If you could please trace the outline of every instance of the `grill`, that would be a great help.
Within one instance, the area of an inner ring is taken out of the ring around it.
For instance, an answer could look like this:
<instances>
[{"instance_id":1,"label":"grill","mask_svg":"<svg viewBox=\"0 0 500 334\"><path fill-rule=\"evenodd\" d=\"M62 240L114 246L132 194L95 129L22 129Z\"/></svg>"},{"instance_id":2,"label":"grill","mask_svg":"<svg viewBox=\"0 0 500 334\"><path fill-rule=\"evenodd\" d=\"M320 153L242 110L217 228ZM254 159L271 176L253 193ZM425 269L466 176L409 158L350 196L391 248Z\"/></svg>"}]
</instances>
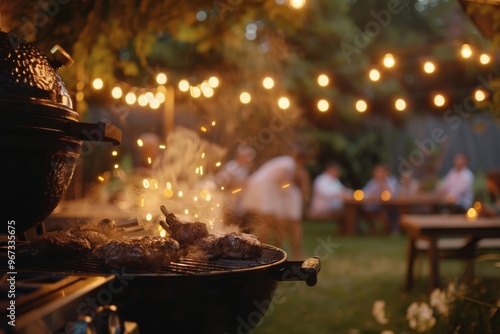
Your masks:
<instances>
[{"instance_id":1,"label":"grill","mask_svg":"<svg viewBox=\"0 0 500 334\"><path fill-rule=\"evenodd\" d=\"M226 274L231 273L244 272L250 270L264 269L282 263L286 260L286 253L282 250L269 245L264 245L261 258L253 260L238 260L228 259L206 260L196 260L187 258L183 258L177 262L173 262L168 265L152 270L126 270L126 273L143 276L154 276L158 275L171 276L192 276ZM29 256L25 256L19 259L17 266L17 272L39 272L72 275L70 274L89 275L107 275L116 273L116 269L105 266L100 260L90 255L83 256L78 254L59 254L48 257L33 258ZM8 261L2 261L5 265Z\"/></svg>"},{"instance_id":2,"label":"grill","mask_svg":"<svg viewBox=\"0 0 500 334\"><path fill-rule=\"evenodd\" d=\"M16 258L17 284L17 309L21 315L13 333L51 333L68 332L67 328L77 326L100 326L107 329L114 318L118 317L121 322L115 322L113 333L126 333L116 328L124 328L124 322L137 324L141 334L156 333L166 327L171 333L250 333L270 306L279 281L305 281L310 287L316 284L319 267L319 259L313 258L303 261L288 261L285 251L270 245L263 245L261 258L251 260L222 259L212 260L201 260L184 258L165 266L149 270L134 270L126 268L111 268L90 254L60 254L38 257L18 254ZM6 252L0 252L1 266L6 266ZM18 250L28 243L18 243ZM105 329L95 333L112 333ZM46 331L33 331L42 326Z\"/></svg>"}]
</instances>

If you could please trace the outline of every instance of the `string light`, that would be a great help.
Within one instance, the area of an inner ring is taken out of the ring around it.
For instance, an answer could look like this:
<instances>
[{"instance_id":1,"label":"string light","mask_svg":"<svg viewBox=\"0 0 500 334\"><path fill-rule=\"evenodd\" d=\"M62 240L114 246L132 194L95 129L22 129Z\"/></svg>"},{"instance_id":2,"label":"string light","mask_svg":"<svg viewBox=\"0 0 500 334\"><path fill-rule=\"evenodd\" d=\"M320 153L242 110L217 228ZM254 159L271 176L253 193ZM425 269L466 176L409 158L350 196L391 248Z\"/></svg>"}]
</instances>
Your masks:
<instances>
[{"instance_id":1,"label":"string light","mask_svg":"<svg viewBox=\"0 0 500 334\"><path fill-rule=\"evenodd\" d=\"M433 73L435 71L435 67L434 63L430 61L426 61L423 66L424 72L428 73L429 74Z\"/></svg>"},{"instance_id":2,"label":"string light","mask_svg":"<svg viewBox=\"0 0 500 334\"><path fill-rule=\"evenodd\" d=\"M378 81L380 79L381 75L379 71L375 69L371 69L373 70L370 70L369 75L370 80L374 81Z\"/></svg>"},{"instance_id":3,"label":"string light","mask_svg":"<svg viewBox=\"0 0 500 334\"><path fill-rule=\"evenodd\" d=\"M149 102L149 104L150 108L154 109L158 109L160 106L160 101L154 98Z\"/></svg>"},{"instance_id":4,"label":"string light","mask_svg":"<svg viewBox=\"0 0 500 334\"><path fill-rule=\"evenodd\" d=\"M120 87L116 86L112 89L111 93L112 97L116 99L118 99L122 97L123 93L122 89Z\"/></svg>"},{"instance_id":5,"label":"string light","mask_svg":"<svg viewBox=\"0 0 500 334\"><path fill-rule=\"evenodd\" d=\"M319 86L324 87L328 85L329 83L329 78L328 76L324 74L320 74L317 79Z\"/></svg>"},{"instance_id":6,"label":"string light","mask_svg":"<svg viewBox=\"0 0 500 334\"><path fill-rule=\"evenodd\" d=\"M161 103L165 102L166 98L165 94L162 92L157 92L154 97Z\"/></svg>"},{"instance_id":7,"label":"string light","mask_svg":"<svg viewBox=\"0 0 500 334\"><path fill-rule=\"evenodd\" d=\"M406 101L404 99L400 98L398 98L395 102L395 108L399 111L404 111L406 108Z\"/></svg>"},{"instance_id":8,"label":"string light","mask_svg":"<svg viewBox=\"0 0 500 334\"><path fill-rule=\"evenodd\" d=\"M138 104L143 107L147 105L149 101L148 100L148 99L145 94L140 94L137 100L137 102Z\"/></svg>"},{"instance_id":9,"label":"string light","mask_svg":"<svg viewBox=\"0 0 500 334\"><path fill-rule=\"evenodd\" d=\"M284 110L289 108L290 106L290 102L288 98L286 97L281 97L280 99L279 97L278 104L279 108L283 109Z\"/></svg>"},{"instance_id":10,"label":"string light","mask_svg":"<svg viewBox=\"0 0 500 334\"><path fill-rule=\"evenodd\" d=\"M306 2L306 0L289 0L289 3L292 8L297 9L301 9L305 6Z\"/></svg>"},{"instance_id":11,"label":"string light","mask_svg":"<svg viewBox=\"0 0 500 334\"><path fill-rule=\"evenodd\" d=\"M395 63L395 60L392 54L388 53L384 56L383 63L383 65L388 68L390 68L394 67Z\"/></svg>"},{"instance_id":12,"label":"string light","mask_svg":"<svg viewBox=\"0 0 500 334\"><path fill-rule=\"evenodd\" d=\"M474 99L478 102L484 101L486 99L486 95L485 91L481 89L477 89L474 93Z\"/></svg>"},{"instance_id":13,"label":"string light","mask_svg":"<svg viewBox=\"0 0 500 334\"><path fill-rule=\"evenodd\" d=\"M272 89L274 86L274 80L270 77L266 77L264 78L262 83L264 88L268 89Z\"/></svg>"},{"instance_id":14,"label":"string light","mask_svg":"<svg viewBox=\"0 0 500 334\"><path fill-rule=\"evenodd\" d=\"M446 100L444 96L440 94L436 94L434 97L434 103L437 107L441 107L445 105Z\"/></svg>"},{"instance_id":15,"label":"string light","mask_svg":"<svg viewBox=\"0 0 500 334\"><path fill-rule=\"evenodd\" d=\"M472 55L472 50L469 44L463 44L460 52L462 57L468 59L466 58L470 58Z\"/></svg>"},{"instance_id":16,"label":"string light","mask_svg":"<svg viewBox=\"0 0 500 334\"><path fill-rule=\"evenodd\" d=\"M240 94L240 101L242 104L246 104L250 103L251 99L251 95L247 92L245 91Z\"/></svg>"},{"instance_id":17,"label":"string light","mask_svg":"<svg viewBox=\"0 0 500 334\"><path fill-rule=\"evenodd\" d=\"M190 87L190 93L193 98L197 98L201 96L201 89L199 87L193 86L195 87Z\"/></svg>"},{"instance_id":18,"label":"string light","mask_svg":"<svg viewBox=\"0 0 500 334\"><path fill-rule=\"evenodd\" d=\"M137 98L136 99L136 95L132 92L131 92L127 93L127 94L125 98L126 103L130 105L134 104L135 103Z\"/></svg>"},{"instance_id":19,"label":"string light","mask_svg":"<svg viewBox=\"0 0 500 334\"><path fill-rule=\"evenodd\" d=\"M182 80L180 80L178 84L179 90L183 92L187 92L189 89L190 85L188 81L184 79Z\"/></svg>"},{"instance_id":20,"label":"string light","mask_svg":"<svg viewBox=\"0 0 500 334\"><path fill-rule=\"evenodd\" d=\"M318 100L317 107L320 112L326 112L329 108L329 102L324 99Z\"/></svg>"},{"instance_id":21,"label":"string light","mask_svg":"<svg viewBox=\"0 0 500 334\"><path fill-rule=\"evenodd\" d=\"M361 113L365 112L367 109L367 105L366 101L360 99L356 102L355 106L356 110Z\"/></svg>"},{"instance_id":22,"label":"string light","mask_svg":"<svg viewBox=\"0 0 500 334\"><path fill-rule=\"evenodd\" d=\"M158 73L156 77L156 81L158 84L163 85L167 82L167 78L166 74L162 73Z\"/></svg>"},{"instance_id":23,"label":"string light","mask_svg":"<svg viewBox=\"0 0 500 334\"><path fill-rule=\"evenodd\" d=\"M485 65L489 63L490 63L491 59L491 58L488 54L484 53L482 55L481 53L479 60L481 64Z\"/></svg>"},{"instance_id":24,"label":"string light","mask_svg":"<svg viewBox=\"0 0 500 334\"><path fill-rule=\"evenodd\" d=\"M215 76L213 76L208 79L208 84L213 88L217 88L219 85L219 79Z\"/></svg>"},{"instance_id":25,"label":"string light","mask_svg":"<svg viewBox=\"0 0 500 334\"><path fill-rule=\"evenodd\" d=\"M94 89L99 90L103 88L104 84L102 79L101 78L97 78L93 80L92 85Z\"/></svg>"}]
</instances>

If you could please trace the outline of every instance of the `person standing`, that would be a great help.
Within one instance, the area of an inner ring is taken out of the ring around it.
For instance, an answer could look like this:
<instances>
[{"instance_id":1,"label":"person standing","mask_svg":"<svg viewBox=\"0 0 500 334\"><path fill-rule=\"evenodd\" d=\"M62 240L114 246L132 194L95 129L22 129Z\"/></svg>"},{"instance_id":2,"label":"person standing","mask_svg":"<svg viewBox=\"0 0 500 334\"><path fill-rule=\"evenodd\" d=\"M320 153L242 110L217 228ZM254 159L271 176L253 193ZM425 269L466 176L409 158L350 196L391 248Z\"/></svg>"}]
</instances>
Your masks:
<instances>
[{"instance_id":1,"label":"person standing","mask_svg":"<svg viewBox=\"0 0 500 334\"><path fill-rule=\"evenodd\" d=\"M473 192L474 174L468 167L468 156L464 153L457 153L454 158L454 166L445 176L436 189L436 193L447 197L455 206L451 209L455 213L464 213L473 205Z\"/></svg>"},{"instance_id":2,"label":"person standing","mask_svg":"<svg viewBox=\"0 0 500 334\"><path fill-rule=\"evenodd\" d=\"M240 203L242 190L245 186L250 173L250 169L253 163L254 151L250 148L242 146L237 148L234 158L228 161L216 175L216 181L218 185L224 188L224 195L223 214L224 224L228 226L234 225L238 226L243 230L245 229L246 221L245 216L240 207Z\"/></svg>"},{"instance_id":3,"label":"person standing","mask_svg":"<svg viewBox=\"0 0 500 334\"><path fill-rule=\"evenodd\" d=\"M302 244L302 230L301 221L303 213L303 203L307 199L309 190L309 178L304 166L308 155L303 151L297 150L293 154L274 157L266 162L250 175L241 196L241 209L249 214L252 227L251 232L257 236L264 244L274 237L276 247L281 247L286 237L288 237L292 252L292 257L298 259L303 257Z\"/></svg>"}]
</instances>

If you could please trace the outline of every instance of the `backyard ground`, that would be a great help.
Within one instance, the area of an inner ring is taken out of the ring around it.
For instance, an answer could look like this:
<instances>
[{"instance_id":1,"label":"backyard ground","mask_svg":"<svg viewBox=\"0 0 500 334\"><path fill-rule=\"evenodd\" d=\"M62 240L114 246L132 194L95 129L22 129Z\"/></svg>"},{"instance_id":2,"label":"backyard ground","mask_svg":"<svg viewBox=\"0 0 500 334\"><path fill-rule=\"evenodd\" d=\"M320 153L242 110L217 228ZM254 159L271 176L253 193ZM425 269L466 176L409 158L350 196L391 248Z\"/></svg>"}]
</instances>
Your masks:
<instances>
[{"instance_id":1,"label":"backyard ground","mask_svg":"<svg viewBox=\"0 0 500 334\"><path fill-rule=\"evenodd\" d=\"M414 302L429 302L429 295L427 287L427 262L423 257L419 262L415 287L410 293L403 290L406 236L371 236L343 237L338 234L335 223L320 223L304 222L304 247L307 257L317 255L321 257L321 269L316 287L309 287L303 282L280 282L276 295L281 298L275 298L259 326L255 329L254 334L298 333L346 333L350 334L367 333L381 333L385 330L394 333L418 333L409 327L408 322L405 318L408 306ZM500 269L497 260L480 262L475 265L476 277L475 286L487 300L482 300L493 304L500 298ZM444 287L449 282L460 281L464 267L461 261L448 260L442 262L440 269ZM471 314L461 314L457 317L450 316L450 321L478 322L477 312L490 315L492 308L475 303L472 308L468 306L461 311ZM385 314L388 320L387 324L380 324L371 313L375 300L385 301ZM438 322L428 333L446 333L447 325ZM493 318L497 325L500 320L499 311ZM483 333L484 329L477 332Z\"/></svg>"}]
</instances>

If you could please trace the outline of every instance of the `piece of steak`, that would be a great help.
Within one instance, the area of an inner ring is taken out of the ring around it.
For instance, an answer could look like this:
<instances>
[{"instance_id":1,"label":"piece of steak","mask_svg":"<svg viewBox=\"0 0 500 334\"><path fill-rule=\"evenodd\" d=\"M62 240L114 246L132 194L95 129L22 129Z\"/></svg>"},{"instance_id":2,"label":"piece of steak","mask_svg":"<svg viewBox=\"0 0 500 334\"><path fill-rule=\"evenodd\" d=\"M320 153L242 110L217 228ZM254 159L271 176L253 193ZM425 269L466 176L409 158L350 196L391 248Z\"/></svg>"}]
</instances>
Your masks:
<instances>
[{"instance_id":1,"label":"piece of steak","mask_svg":"<svg viewBox=\"0 0 500 334\"><path fill-rule=\"evenodd\" d=\"M254 259L262 257L262 244L258 238L254 235L245 233L233 232L232 233L224 234L217 242L217 252L222 258L239 259Z\"/></svg>"},{"instance_id":2,"label":"piece of steak","mask_svg":"<svg viewBox=\"0 0 500 334\"><path fill-rule=\"evenodd\" d=\"M228 259L256 259L261 257L262 253L262 245L259 239L254 235L243 233L234 232L226 234L211 234L206 237L195 240L193 244L187 248L186 253L187 258L210 260L221 258Z\"/></svg>"},{"instance_id":3,"label":"piece of steak","mask_svg":"<svg viewBox=\"0 0 500 334\"><path fill-rule=\"evenodd\" d=\"M62 253L88 253L92 250L90 243L87 239L76 236L67 231L59 230L48 232L36 237L32 240L27 245L21 252L23 254L29 254L33 256L38 256Z\"/></svg>"},{"instance_id":4,"label":"piece of steak","mask_svg":"<svg viewBox=\"0 0 500 334\"><path fill-rule=\"evenodd\" d=\"M156 268L167 265L171 262L179 260L179 243L175 240L171 238L145 236L143 237L130 237L117 240L113 240L101 245L94 250L93 254L104 262L108 266L116 268L124 268L140 270L147 270Z\"/></svg>"}]
</instances>

